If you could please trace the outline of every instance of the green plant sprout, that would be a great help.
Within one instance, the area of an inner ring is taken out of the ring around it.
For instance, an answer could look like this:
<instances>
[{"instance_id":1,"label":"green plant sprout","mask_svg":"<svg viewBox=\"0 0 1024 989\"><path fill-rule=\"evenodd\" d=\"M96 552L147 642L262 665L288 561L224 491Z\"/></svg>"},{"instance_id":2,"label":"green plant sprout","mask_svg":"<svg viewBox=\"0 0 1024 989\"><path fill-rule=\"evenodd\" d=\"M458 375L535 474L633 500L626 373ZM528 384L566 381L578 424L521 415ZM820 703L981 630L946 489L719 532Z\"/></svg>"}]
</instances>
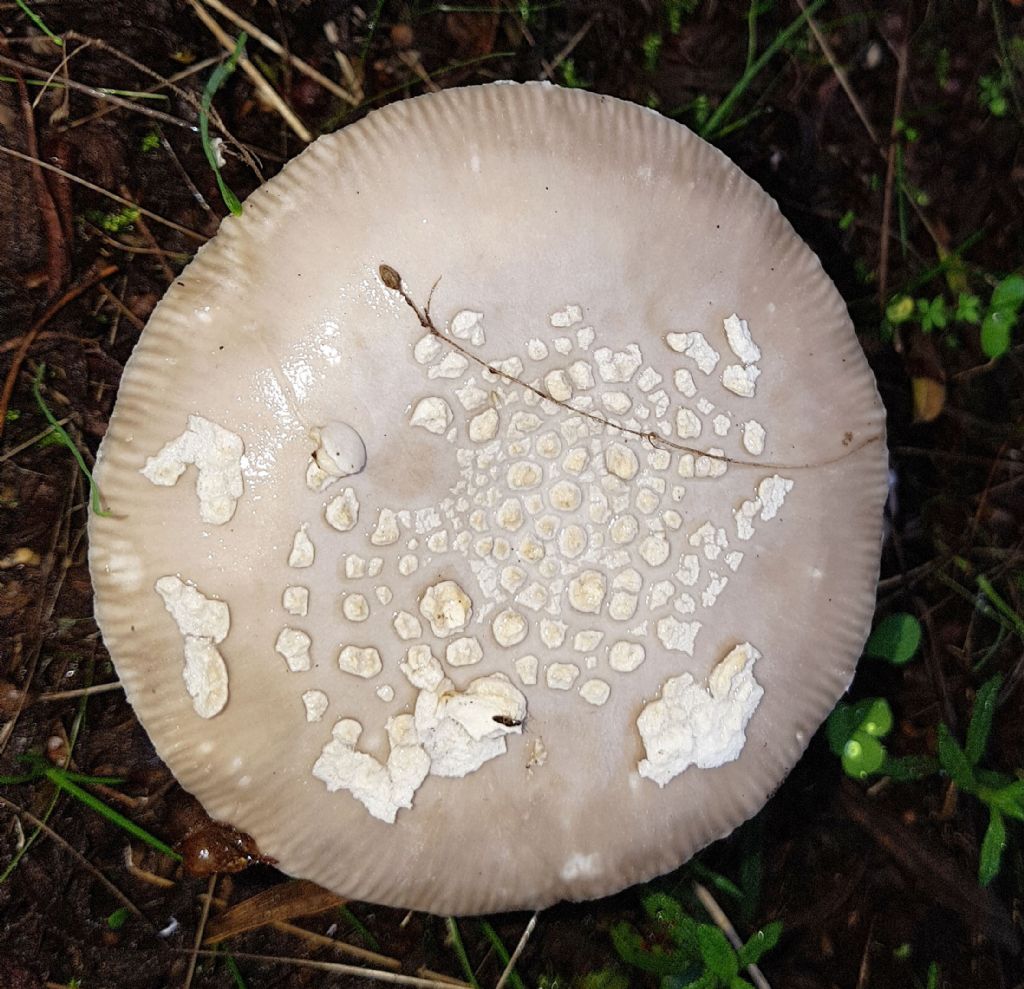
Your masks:
<instances>
[{"instance_id":1,"label":"green plant sprout","mask_svg":"<svg viewBox=\"0 0 1024 989\"><path fill-rule=\"evenodd\" d=\"M19 758L29 767L29 772L20 776L0 776L0 785L17 785L45 779L58 789L73 797L115 825L161 853L179 862L183 858L169 846L82 788L81 784L99 784L110 785L125 782L118 778L88 776L54 766L38 754L29 754Z\"/></svg>"},{"instance_id":2,"label":"green plant sprout","mask_svg":"<svg viewBox=\"0 0 1024 989\"><path fill-rule=\"evenodd\" d=\"M724 130L735 105L758 75L782 48L786 46L805 25L807 20L812 16L825 4L826 0L812 0L789 25L778 34L759 57L749 64L741 77L722 101L700 131L700 136L709 141Z\"/></svg>"},{"instance_id":3,"label":"green plant sprout","mask_svg":"<svg viewBox=\"0 0 1024 989\"><path fill-rule=\"evenodd\" d=\"M665 9L671 34L676 35L681 31L683 17L692 15L699 5L699 0L665 0Z\"/></svg>"},{"instance_id":4,"label":"green plant sprout","mask_svg":"<svg viewBox=\"0 0 1024 989\"><path fill-rule=\"evenodd\" d=\"M92 510L96 515L103 517L110 517L111 513L103 509L99 490L77 446L47 406L40 392L40 386L44 376L46 367L46 363L41 363L33 379L32 390L33 395L40 409L51 428L62 444L67 447L75 459L80 469L87 479L90 490L90 502Z\"/></svg>"},{"instance_id":5,"label":"green plant sprout","mask_svg":"<svg viewBox=\"0 0 1024 989\"><path fill-rule=\"evenodd\" d=\"M480 989L480 986L462 940L456 920L452 917L445 917L445 923L448 934L448 941L455 953L467 982L475 989Z\"/></svg>"},{"instance_id":6,"label":"green plant sprout","mask_svg":"<svg viewBox=\"0 0 1024 989\"><path fill-rule=\"evenodd\" d=\"M126 207L120 210L107 212L96 210L89 210L84 214L87 220L107 233L116 234L132 228L140 216L140 210L135 207Z\"/></svg>"},{"instance_id":7,"label":"green plant sprout","mask_svg":"<svg viewBox=\"0 0 1024 989\"><path fill-rule=\"evenodd\" d=\"M562 63L560 67L560 72L563 84L569 88L579 88L584 89L588 87L589 83L584 80L579 74L574 59L570 58L566 58Z\"/></svg>"},{"instance_id":8,"label":"green plant sprout","mask_svg":"<svg viewBox=\"0 0 1024 989\"><path fill-rule=\"evenodd\" d=\"M989 820L981 847L978 875L980 884L987 886L998 875L1006 842L1006 817L1024 822L1024 780L994 771L978 768L989 741L1002 677L997 674L984 683L977 693L963 748L947 726L941 722L938 729L938 751L941 768L960 790L976 797L989 809Z\"/></svg>"},{"instance_id":9,"label":"green plant sprout","mask_svg":"<svg viewBox=\"0 0 1024 989\"><path fill-rule=\"evenodd\" d=\"M902 666L911 660L919 649L922 637L922 630L919 622L914 616L904 612L899 612L882 619L871 633L864 647L864 655L884 660L896 666Z\"/></svg>"},{"instance_id":10,"label":"green plant sprout","mask_svg":"<svg viewBox=\"0 0 1024 989\"><path fill-rule=\"evenodd\" d=\"M895 296L886 307L885 318L890 327L916 321L924 333L930 333L937 329L947 329L954 323L970 326L980 326L980 341L983 354L992 359L1002 356L1009 350L1012 334L1024 303L1024 276L1012 274L997 283L983 317L981 300L975 293L959 292L955 304L949 302L943 294L930 299L903 294Z\"/></svg>"},{"instance_id":11,"label":"green plant sprout","mask_svg":"<svg viewBox=\"0 0 1024 989\"><path fill-rule=\"evenodd\" d=\"M998 74L981 76L978 83L979 87L978 98L979 105L994 117L1001 118L1007 115L1009 108L1009 102L1007 97L1008 81L1004 71Z\"/></svg>"},{"instance_id":12,"label":"green plant sprout","mask_svg":"<svg viewBox=\"0 0 1024 989\"><path fill-rule=\"evenodd\" d=\"M864 779L873 774L878 773L887 762L888 754L881 740L888 735L893 726L893 718L890 706L884 698L867 698L854 704L839 703L826 722L826 733L830 748L841 761L844 771L853 779Z\"/></svg>"},{"instance_id":13,"label":"green plant sprout","mask_svg":"<svg viewBox=\"0 0 1024 989\"><path fill-rule=\"evenodd\" d=\"M218 155L209 134L209 115L214 96L233 72L242 53L247 40L247 34L243 31L239 35L229 58L215 69L203 90L199 117L200 137L205 156L213 171L223 201L233 215L242 215L242 206L237 197L227 185L221 173Z\"/></svg>"},{"instance_id":14,"label":"green plant sprout","mask_svg":"<svg viewBox=\"0 0 1024 989\"><path fill-rule=\"evenodd\" d=\"M665 893L653 893L643 899L643 907L654 927L654 936L646 938L628 922L617 923L611 930L613 944L621 959L629 965L661 978L662 989L752 989L751 984L739 974L742 970L757 963L763 955L777 944L782 931L782 922L773 922L757 932L739 948L734 948L719 928L711 924L698 922L688 915L678 901Z\"/></svg>"},{"instance_id":15,"label":"green plant sprout","mask_svg":"<svg viewBox=\"0 0 1024 989\"><path fill-rule=\"evenodd\" d=\"M58 46L64 46L64 40L53 32L45 23L40 16L33 11L24 0L15 0L15 3L37 28L42 31L51 42Z\"/></svg>"},{"instance_id":16,"label":"green plant sprout","mask_svg":"<svg viewBox=\"0 0 1024 989\"><path fill-rule=\"evenodd\" d=\"M489 922L483 920L479 922L481 930L493 949L503 970L508 966L511 956L497 932ZM526 989L525 984L514 968L510 972L507 984L514 989Z\"/></svg>"}]
</instances>

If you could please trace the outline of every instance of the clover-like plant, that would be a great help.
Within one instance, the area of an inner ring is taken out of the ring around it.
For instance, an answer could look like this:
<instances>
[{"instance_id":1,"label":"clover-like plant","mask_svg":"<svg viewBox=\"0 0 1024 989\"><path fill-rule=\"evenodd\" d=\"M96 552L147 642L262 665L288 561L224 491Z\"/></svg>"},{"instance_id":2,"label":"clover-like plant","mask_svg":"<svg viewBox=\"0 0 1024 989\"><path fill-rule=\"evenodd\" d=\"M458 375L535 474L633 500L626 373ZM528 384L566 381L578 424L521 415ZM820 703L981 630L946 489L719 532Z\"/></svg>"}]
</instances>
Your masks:
<instances>
[{"instance_id":1,"label":"clover-like plant","mask_svg":"<svg viewBox=\"0 0 1024 989\"><path fill-rule=\"evenodd\" d=\"M664 893L653 893L643 898L643 906L652 924L651 936L645 936L627 921L616 924L611 931L614 947L624 962L661 978L661 989L752 989L751 984L739 974L749 966L757 963L763 955L777 944L782 931L782 922L768 924L737 949L716 926L694 920L676 899Z\"/></svg>"}]
</instances>

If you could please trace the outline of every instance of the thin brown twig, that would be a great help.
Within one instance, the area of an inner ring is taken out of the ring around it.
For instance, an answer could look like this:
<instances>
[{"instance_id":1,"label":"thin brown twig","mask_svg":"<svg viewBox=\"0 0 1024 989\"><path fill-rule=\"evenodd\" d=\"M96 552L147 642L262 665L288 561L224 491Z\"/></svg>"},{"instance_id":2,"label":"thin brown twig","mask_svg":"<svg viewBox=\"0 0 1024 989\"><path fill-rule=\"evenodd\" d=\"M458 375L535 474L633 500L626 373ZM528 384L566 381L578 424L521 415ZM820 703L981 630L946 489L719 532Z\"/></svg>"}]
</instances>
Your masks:
<instances>
[{"instance_id":1,"label":"thin brown twig","mask_svg":"<svg viewBox=\"0 0 1024 989\"><path fill-rule=\"evenodd\" d=\"M46 823L24 808L0 795L0 803L29 822L32 826L39 829L67 852L98 881L103 885L112 896L134 915L152 926L151 922L129 898L78 850Z\"/></svg>"},{"instance_id":2,"label":"thin brown twig","mask_svg":"<svg viewBox=\"0 0 1024 989\"><path fill-rule=\"evenodd\" d=\"M316 82L333 95L353 106L358 105L359 100L351 93L299 57L288 51L275 39L264 32L250 21L238 14L218 0L200 0L200 2L216 11L227 20L251 36L269 50L288 61L298 71Z\"/></svg>"},{"instance_id":3,"label":"thin brown twig","mask_svg":"<svg viewBox=\"0 0 1024 989\"><path fill-rule=\"evenodd\" d=\"M67 247L56 206L45 180L40 163L39 151L33 110L21 70L17 67L13 69L17 85L25 126L25 144L29 157L32 161L31 173L38 207L42 217L47 249L47 289L51 297L57 293L67 278L69 267ZM20 64L1 55L0 62L7 61L16 67ZM0 413L0 436L2 433L4 416Z\"/></svg>"},{"instance_id":4,"label":"thin brown twig","mask_svg":"<svg viewBox=\"0 0 1024 989\"><path fill-rule=\"evenodd\" d=\"M38 334L56 314L94 285L117 271L118 267L114 265L107 265L98 269L93 268L59 298L47 306L42 314L22 337L21 345L15 353L0 396L0 435L2 437L6 422L6 415L22 363Z\"/></svg>"},{"instance_id":5,"label":"thin brown twig","mask_svg":"<svg viewBox=\"0 0 1024 989\"><path fill-rule=\"evenodd\" d=\"M338 952L388 970L399 971L402 966L398 959L371 951L310 931L286 921L273 921L270 926L284 933L299 937L306 941L319 947L329 948Z\"/></svg>"},{"instance_id":6,"label":"thin brown twig","mask_svg":"<svg viewBox=\"0 0 1024 989\"><path fill-rule=\"evenodd\" d=\"M139 215L134 223L151 249L156 252L162 270L169 286L174 280L176 275L167 260L165 254L152 233L143 216ZM122 184L120 188L120 194L130 201L133 201L128 188Z\"/></svg>"},{"instance_id":7,"label":"thin brown twig","mask_svg":"<svg viewBox=\"0 0 1024 989\"><path fill-rule=\"evenodd\" d=\"M345 963L329 962L293 957L268 955L233 951L231 956L236 959L273 964L282 964L329 973L352 976L396 985L409 986L415 989L451 989L452 983L444 982L375 969L363 968ZM218 957L220 952L209 950L199 950L196 954L200 957ZM468 982L464 986L468 989Z\"/></svg>"},{"instance_id":8,"label":"thin brown twig","mask_svg":"<svg viewBox=\"0 0 1024 989\"><path fill-rule=\"evenodd\" d=\"M118 680L113 682L95 685L83 688L40 694L35 698L35 702L52 702L68 700L110 692L117 690L123 690L123 684Z\"/></svg>"},{"instance_id":9,"label":"thin brown twig","mask_svg":"<svg viewBox=\"0 0 1024 989\"><path fill-rule=\"evenodd\" d=\"M71 89L85 94L123 109L128 109L169 125L195 131L195 126L186 121L164 112L71 79L60 83ZM0 55L0 64L40 79L46 79L49 74L47 70L37 68L26 63L22 63L8 57Z\"/></svg>"},{"instance_id":10,"label":"thin brown twig","mask_svg":"<svg viewBox=\"0 0 1024 989\"><path fill-rule=\"evenodd\" d=\"M850 444L841 454L829 459L812 463L788 464L746 460L708 451L680 443L652 430L642 430L609 419L598 413L571 405L565 400L556 399L542 388L488 362L439 330L430 315L430 304L437 281L431 291L425 307L421 308L411 296L399 272L388 264L380 264L377 274L386 288L397 293L414 313L421 327L442 344L479 366L484 372L536 395L540 400L551 403L603 427L644 441L654 448L674 451L738 467L750 467L758 469L791 470L819 469L842 461L882 439L881 434L870 435Z\"/></svg>"},{"instance_id":11,"label":"thin brown twig","mask_svg":"<svg viewBox=\"0 0 1024 989\"><path fill-rule=\"evenodd\" d=\"M312 135L280 95L254 65L243 50L239 55L238 64L256 88L302 141L307 144L312 142ZM189 0L190 5L198 17L226 52L231 53L235 48L235 40L228 35L205 7L196 0Z\"/></svg>"},{"instance_id":12,"label":"thin brown twig","mask_svg":"<svg viewBox=\"0 0 1024 989\"><path fill-rule=\"evenodd\" d=\"M542 62L543 70L539 78L543 81L550 80L559 66L568 58L589 32L595 22L595 17L590 17L576 32L556 55L551 63Z\"/></svg>"},{"instance_id":13,"label":"thin brown twig","mask_svg":"<svg viewBox=\"0 0 1024 989\"><path fill-rule=\"evenodd\" d=\"M809 29L829 64L839 84L843 90L872 141L876 146L880 146L881 139L867 115L866 110L853 89L846 71L839 63L832 48L813 15L808 13L805 0L797 0L798 5L806 18Z\"/></svg>"},{"instance_id":14,"label":"thin brown twig","mask_svg":"<svg viewBox=\"0 0 1024 989\"><path fill-rule=\"evenodd\" d=\"M183 984L183 989L190 989L193 979L212 902L218 875L214 874L209 877L206 894L202 899L201 913L194 940L187 971Z\"/></svg>"},{"instance_id":15,"label":"thin brown twig","mask_svg":"<svg viewBox=\"0 0 1024 989\"><path fill-rule=\"evenodd\" d=\"M205 243L209 237L157 214L99 186L64 169L37 158L32 157L0 143L0 153L25 161L37 163L40 167L60 175L75 183L124 206L136 209L143 215L201 243Z\"/></svg>"},{"instance_id":16,"label":"thin brown twig","mask_svg":"<svg viewBox=\"0 0 1024 989\"><path fill-rule=\"evenodd\" d=\"M898 54L898 68L894 106L887 156L887 166L883 197L883 215L880 242L879 271L879 303L881 307L885 306L888 295L889 261L889 231L891 227L896 156L898 143L898 129L901 116L908 75L908 48L905 39L901 44ZM902 348L897 335L895 342L898 350Z\"/></svg>"}]
</instances>

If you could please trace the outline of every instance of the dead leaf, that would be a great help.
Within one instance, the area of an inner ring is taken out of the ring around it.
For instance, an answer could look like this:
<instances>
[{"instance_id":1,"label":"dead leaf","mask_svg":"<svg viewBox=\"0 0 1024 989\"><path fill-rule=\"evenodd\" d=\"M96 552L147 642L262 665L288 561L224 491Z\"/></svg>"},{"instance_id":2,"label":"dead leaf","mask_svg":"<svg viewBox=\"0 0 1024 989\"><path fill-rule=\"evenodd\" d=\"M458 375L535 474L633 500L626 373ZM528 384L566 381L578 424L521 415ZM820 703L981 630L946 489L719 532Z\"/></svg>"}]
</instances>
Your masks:
<instances>
[{"instance_id":1,"label":"dead leaf","mask_svg":"<svg viewBox=\"0 0 1024 989\"><path fill-rule=\"evenodd\" d=\"M914 422L931 422L938 418L944 408L947 391L944 383L929 377L913 377L912 386L914 417Z\"/></svg>"},{"instance_id":2,"label":"dead leaf","mask_svg":"<svg viewBox=\"0 0 1024 989\"><path fill-rule=\"evenodd\" d=\"M264 891L232 907L224 913L210 920L207 926L206 945L213 945L237 934L277 922L316 914L345 904L346 900L307 880L293 880Z\"/></svg>"}]
</instances>

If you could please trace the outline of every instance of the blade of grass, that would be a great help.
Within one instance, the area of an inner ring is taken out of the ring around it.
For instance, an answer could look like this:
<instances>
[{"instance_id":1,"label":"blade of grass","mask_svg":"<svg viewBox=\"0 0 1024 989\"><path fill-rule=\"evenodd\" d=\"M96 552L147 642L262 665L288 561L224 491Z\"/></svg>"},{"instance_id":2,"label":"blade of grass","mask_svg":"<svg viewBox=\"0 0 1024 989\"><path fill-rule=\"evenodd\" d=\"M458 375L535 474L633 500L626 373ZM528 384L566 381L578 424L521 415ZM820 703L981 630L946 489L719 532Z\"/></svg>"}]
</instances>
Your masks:
<instances>
[{"instance_id":1,"label":"blade of grass","mask_svg":"<svg viewBox=\"0 0 1024 989\"><path fill-rule=\"evenodd\" d=\"M488 921L482 919L479 926L498 957L503 968L509 966L511 957L500 937ZM508 982L515 989L526 989L525 985L513 966L509 971Z\"/></svg>"},{"instance_id":2,"label":"blade of grass","mask_svg":"<svg viewBox=\"0 0 1024 989\"><path fill-rule=\"evenodd\" d=\"M1018 634L1024 640L1024 620L1005 600L997 591L989 579L983 575L978 575L976 579L977 585L995 609L1009 621Z\"/></svg>"},{"instance_id":3,"label":"blade of grass","mask_svg":"<svg viewBox=\"0 0 1024 989\"><path fill-rule=\"evenodd\" d=\"M95 87L96 92L103 93L107 95L118 96L143 100L155 100L168 101L169 97L165 94L151 93L129 90L117 89L106 87ZM26 86L50 89L64 89L68 88L63 82L55 81L47 81L36 79L24 79ZM0 82L14 83L18 81L14 76L0 75Z\"/></svg>"},{"instance_id":4,"label":"blade of grass","mask_svg":"<svg viewBox=\"0 0 1024 989\"><path fill-rule=\"evenodd\" d=\"M64 46L64 40L53 32L45 23L39 15L32 10L24 0L15 0L15 3L37 28L43 32L54 44L60 47Z\"/></svg>"},{"instance_id":5,"label":"blade of grass","mask_svg":"<svg viewBox=\"0 0 1024 989\"><path fill-rule=\"evenodd\" d=\"M42 774L55 786L72 796L107 820L151 847L176 861L181 861L182 857L169 846L70 780L65 772L55 767L47 767Z\"/></svg>"},{"instance_id":6,"label":"blade of grass","mask_svg":"<svg viewBox=\"0 0 1024 989\"><path fill-rule=\"evenodd\" d=\"M237 197L227 185L222 176L216 151L213 146L209 132L209 114L214 96L233 72L243 51L248 36L243 30L238 36L235 46L231 54L211 75L203 91L199 119L201 141L205 156L213 171L223 201L233 215L242 215L242 206Z\"/></svg>"},{"instance_id":7,"label":"blade of grass","mask_svg":"<svg viewBox=\"0 0 1024 989\"><path fill-rule=\"evenodd\" d=\"M779 51L804 27L808 19L825 4L828 0L814 0L789 26L779 33L758 59L751 64L701 129L700 136L710 140L724 124L738 101L743 95L756 77Z\"/></svg>"},{"instance_id":8,"label":"blade of grass","mask_svg":"<svg viewBox=\"0 0 1024 989\"><path fill-rule=\"evenodd\" d=\"M352 927L364 942L368 948L378 953L382 951L380 944L374 936L355 914L346 906L340 906L338 910L339 915Z\"/></svg>"},{"instance_id":9,"label":"blade of grass","mask_svg":"<svg viewBox=\"0 0 1024 989\"><path fill-rule=\"evenodd\" d=\"M40 385L45 374L46 364L41 363L33 380L32 392L38 406L49 424L61 443L69 449L89 483L91 508L94 514L103 517L110 517L111 513L103 509L99 490L77 446L63 427L49 409L40 393Z\"/></svg>"},{"instance_id":10,"label":"blade of grass","mask_svg":"<svg viewBox=\"0 0 1024 989\"><path fill-rule=\"evenodd\" d=\"M480 987L467 954L455 919L448 916L445 921L451 945L459 961L467 981L476 989L480 989Z\"/></svg>"}]
</instances>

